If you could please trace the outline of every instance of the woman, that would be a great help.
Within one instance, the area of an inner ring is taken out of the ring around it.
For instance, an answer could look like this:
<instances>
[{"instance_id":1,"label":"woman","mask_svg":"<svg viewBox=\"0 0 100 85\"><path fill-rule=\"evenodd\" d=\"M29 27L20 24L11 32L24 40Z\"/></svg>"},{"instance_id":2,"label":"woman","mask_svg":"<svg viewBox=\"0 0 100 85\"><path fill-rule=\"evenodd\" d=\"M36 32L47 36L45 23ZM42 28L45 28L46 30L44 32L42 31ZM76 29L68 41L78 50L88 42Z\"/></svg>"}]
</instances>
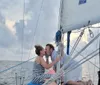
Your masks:
<instances>
[{"instance_id":1,"label":"woman","mask_svg":"<svg viewBox=\"0 0 100 85\"><path fill-rule=\"evenodd\" d=\"M50 68L60 60L59 58L56 58L55 61L51 62L53 63L48 64L44 61L43 56L45 55L45 51L42 46L38 45L36 45L35 48L36 49L35 52L38 56L35 61L34 63L33 76L33 80L32 81L33 83L42 85L45 81L45 80L50 78L52 75L50 74L44 74L45 70L45 69L49 69ZM56 83L52 82L54 83L50 84L51 85L56 85Z\"/></svg>"}]
</instances>

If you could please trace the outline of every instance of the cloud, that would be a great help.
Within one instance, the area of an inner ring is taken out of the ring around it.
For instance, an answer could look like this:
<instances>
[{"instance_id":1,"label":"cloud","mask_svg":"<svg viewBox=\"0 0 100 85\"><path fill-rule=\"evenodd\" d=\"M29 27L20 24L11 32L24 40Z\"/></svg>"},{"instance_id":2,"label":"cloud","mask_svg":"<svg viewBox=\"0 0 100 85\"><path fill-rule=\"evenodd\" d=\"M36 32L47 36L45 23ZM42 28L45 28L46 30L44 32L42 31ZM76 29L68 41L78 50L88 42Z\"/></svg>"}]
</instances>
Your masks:
<instances>
[{"instance_id":1,"label":"cloud","mask_svg":"<svg viewBox=\"0 0 100 85\"><path fill-rule=\"evenodd\" d=\"M49 0L49 4L48 1L43 0L43 5L41 10L42 0L29 0L31 1L26 0L25 4L25 8L26 12L25 13L25 17L30 16L30 17L31 18L26 20L27 24L24 29L24 42L26 47L30 48L32 43L35 44L45 44L49 42L52 42L54 38L56 30L59 28L57 28L58 24L58 14L59 6L59 2L58 0L52 1L54 0ZM4 15L8 19L14 20L16 23L15 22L16 36L17 36L20 43L21 43L22 38L23 34L22 36L23 20L22 18L23 18L22 14L23 16L23 1L17 0L17 1L15 0L12 2L10 0L4 1L2 0L1 2L1 6L3 9L3 11L2 11ZM5 5L7 5L7 8L4 8ZM7 2L11 2L10 4L7 4ZM14 12L15 14L12 16L11 16ZM26 42L29 41L28 43ZM40 18L39 16L40 14Z\"/></svg>"},{"instance_id":2,"label":"cloud","mask_svg":"<svg viewBox=\"0 0 100 85\"><path fill-rule=\"evenodd\" d=\"M18 37L19 41L22 41L23 35L24 37L23 32L24 30L23 25L24 21L22 20L18 21L20 22L16 22L14 26L16 30L16 34Z\"/></svg>"},{"instance_id":3,"label":"cloud","mask_svg":"<svg viewBox=\"0 0 100 85\"><path fill-rule=\"evenodd\" d=\"M55 2L57 1L54 1L50 0L48 4L48 1L43 0L43 4L42 4L42 0L31 0L28 2L26 2L25 7L26 8L25 11L26 9L25 18L26 16L30 16L30 18L29 19L25 19L25 23L26 22L28 23L24 25L26 26L23 28L23 19L18 19L20 20L16 21L15 26L16 32L16 36L17 36L20 43L22 43L22 40L23 40L24 46L24 48L31 49L33 45L38 44L45 45L47 43L52 42L55 36L55 34L58 28L57 29L58 23L58 15L59 5L59 1ZM41 5L42 5L42 9L41 10ZM24 31L24 35L23 33ZM23 38L25 39L22 39L22 38Z\"/></svg>"},{"instance_id":4,"label":"cloud","mask_svg":"<svg viewBox=\"0 0 100 85\"><path fill-rule=\"evenodd\" d=\"M0 24L0 47L8 47L12 45L12 43L13 45L15 41L14 36L11 32L4 24Z\"/></svg>"},{"instance_id":5,"label":"cloud","mask_svg":"<svg viewBox=\"0 0 100 85\"><path fill-rule=\"evenodd\" d=\"M45 45L45 44L53 41L55 36L55 34L58 28L58 19L59 5L59 1L57 0L53 1L55 0L48 0L50 1L43 0L43 4L42 5L42 0L36 0L38 1L32 0L30 0L26 5L27 8L26 11L27 12L25 16L28 16L26 15L30 16L30 19L26 20L27 22L27 24L24 29L24 39L26 44L27 42L25 41L29 41L27 45L30 44L34 43L33 44L33 45L36 44L40 44ZM20 39L22 35L20 34L21 32L20 33L17 29L16 31L18 31L17 34L19 38L20 41L22 39ZM19 20L19 22L21 26L21 22ZM18 28L19 29L17 25L16 28Z\"/></svg>"},{"instance_id":6,"label":"cloud","mask_svg":"<svg viewBox=\"0 0 100 85\"><path fill-rule=\"evenodd\" d=\"M4 48L3 47L5 48L6 47L12 46L10 45L14 44L15 38L14 40L14 36L5 24L5 20L6 20L4 16L3 17L0 11L0 47Z\"/></svg>"},{"instance_id":7,"label":"cloud","mask_svg":"<svg viewBox=\"0 0 100 85\"><path fill-rule=\"evenodd\" d=\"M17 20L22 19L23 13L23 1L25 0L0 0L0 8L1 12L4 16L5 17L12 20Z\"/></svg>"}]
</instances>

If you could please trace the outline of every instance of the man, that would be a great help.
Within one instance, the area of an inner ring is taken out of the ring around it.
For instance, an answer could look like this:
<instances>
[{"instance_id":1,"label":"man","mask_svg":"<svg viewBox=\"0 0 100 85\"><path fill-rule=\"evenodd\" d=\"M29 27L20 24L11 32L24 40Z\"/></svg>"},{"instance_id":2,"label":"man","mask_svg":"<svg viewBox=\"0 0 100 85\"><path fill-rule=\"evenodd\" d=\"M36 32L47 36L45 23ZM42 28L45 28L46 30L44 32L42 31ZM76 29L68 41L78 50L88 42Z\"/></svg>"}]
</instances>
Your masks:
<instances>
[{"instance_id":1,"label":"man","mask_svg":"<svg viewBox=\"0 0 100 85\"><path fill-rule=\"evenodd\" d=\"M51 56L51 60L54 61L58 55L58 52L57 52L52 44L47 44L45 50L47 55L45 56L50 56ZM62 60L60 61L61 65L64 63L64 58L66 57L60 59ZM54 67L56 71L56 64ZM48 57L47 57L47 61L48 61Z\"/></svg>"},{"instance_id":2,"label":"man","mask_svg":"<svg viewBox=\"0 0 100 85\"><path fill-rule=\"evenodd\" d=\"M77 80L81 80L81 67L78 67L78 68L64 75L64 85L86 85L86 82L79 81ZM45 50L47 55L50 56L51 56L51 60L54 61L56 58L58 54L57 55L57 51L55 51L54 46L51 44L47 44ZM67 60L66 60L68 56L64 55L64 56L61 60L61 65L65 64ZM73 60L72 63L74 64L77 62ZM56 65L54 66L55 68L56 70ZM91 81L88 82L91 83ZM48 58L47 57L47 59L48 59ZM78 82L77 83L77 81L78 81ZM88 85L88 84L87 83L87 85Z\"/></svg>"}]
</instances>

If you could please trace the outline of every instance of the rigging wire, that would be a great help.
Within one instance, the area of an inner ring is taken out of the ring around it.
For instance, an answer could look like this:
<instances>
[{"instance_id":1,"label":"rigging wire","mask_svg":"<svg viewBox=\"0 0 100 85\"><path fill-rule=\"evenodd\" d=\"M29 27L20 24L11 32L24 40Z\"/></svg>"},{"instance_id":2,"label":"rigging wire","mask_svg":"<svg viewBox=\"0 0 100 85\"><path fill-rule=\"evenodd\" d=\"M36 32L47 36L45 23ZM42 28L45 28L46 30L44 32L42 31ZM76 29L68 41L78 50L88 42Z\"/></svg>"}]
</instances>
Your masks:
<instances>
[{"instance_id":1,"label":"rigging wire","mask_svg":"<svg viewBox=\"0 0 100 85\"><path fill-rule=\"evenodd\" d=\"M94 65L94 69L93 78L93 82L95 82L95 72L96 70ZM99 38L97 41L96 47L99 47L100 49L99 44ZM94 60L95 64L96 66L96 56ZM99 29L97 30L99 33ZM98 26L99 27L99 23ZM100 67L99 68L100 70Z\"/></svg>"},{"instance_id":2,"label":"rigging wire","mask_svg":"<svg viewBox=\"0 0 100 85\"><path fill-rule=\"evenodd\" d=\"M71 53L70 51L70 55L71 57L74 52L80 41L84 33L84 30L86 29L83 29L76 41L73 47L72 48Z\"/></svg>"},{"instance_id":3,"label":"rigging wire","mask_svg":"<svg viewBox=\"0 0 100 85\"><path fill-rule=\"evenodd\" d=\"M87 61L90 63L95 66L95 67L99 69L99 67L95 65L95 64L90 61ZM85 57L81 54L78 55L82 56L83 58ZM78 52L77 49L74 51ZM67 40L63 41L66 42L66 41ZM71 44L70 46L72 47ZM66 47L66 46L65 45L65 47ZM78 47L78 49L79 49L79 48Z\"/></svg>"},{"instance_id":4,"label":"rigging wire","mask_svg":"<svg viewBox=\"0 0 100 85\"><path fill-rule=\"evenodd\" d=\"M83 64L84 63L97 55L99 54L97 53L96 52L93 56L87 59L76 66L72 69L67 72L69 72L75 69L79 66Z\"/></svg>"},{"instance_id":5,"label":"rigging wire","mask_svg":"<svg viewBox=\"0 0 100 85\"><path fill-rule=\"evenodd\" d=\"M72 67L78 64L84 60L85 60L90 56L92 55L99 50L99 48L97 49L91 53L89 54L85 57L79 61L75 64L71 63L72 66L71 67L70 67L67 65L66 69L70 68L71 69L71 68Z\"/></svg>"},{"instance_id":6,"label":"rigging wire","mask_svg":"<svg viewBox=\"0 0 100 85\"><path fill-rule=\"evenodd\" d=\"M61 77L59 76L66 74L71 71L75 69L84 63L92 58L98 54L98 53L95 54L91 57L82 62L76 66L69 70L65 72L64 72L62 68L53 76L42 85L48 85L49 83L54 81L58 79L59 78ZM62 75L62 73L63 73L63 74Z\"/></svg>"},{"instance_id":7,"label":"rigging wire","mask_svg":"<svg viewBox=\"0 0 100 85\"><path fill-rule=\"evenodd\" d=\"M92 43L100 36L100 33L93 39L83 48L71 59L67 62L67 64L71 63L71 61L75 59L75 57L76 59L78 55L82 52ZM70 55L69 56L70 58ZM70 66L70 65L69 64L69 66Z\"/></svg>"},{"instance_id":8,"label":"rigging wire","mask_svg":"<svg viewBox=\"0 0 100 85\"><path fill-rule=\"evenodd\" d=\"M95 65L95 64L90 61L87 61L90 63L98 69L99 69L99 67ZM84 57L81 53L80 56L82 56L84 59ZM79 52L77 50L74 51ZM72 46L71 45L71 47L72 47ZM79 49L79 48L78 47L78 49Z\"/></svg>"},{"instance_id":9,"label":"rigging wire","mask_svg":"<svg viewBox=\"0 0 100 85\"><path fill-rule=\"evenodd\" d=\"M28 59L30 60L24 61L23 62L13 66L5 69L1 71L0 70L0 74L5 72L11 70L11 69L21 65L29 61L34 59L35 57L32 58Z\"/></svg>"},{"instance_id":10,"label":"rigging wire","mask_svg":"<svg viewBox=\"0 0 100 85\"><path fill-rule=\"evenodd\" d=\"M70 62L71 62L72 59L74 59L84 50L93 42L100 36L100 32L96 37L89 42L84 48L80 51L70 60L69 61L69 62L67 62L67 66L69 63ZM61 68L61 70L64 69L65 65ZM58 73L55 75L58 75L59 71ZM47 80L46 84L48 82ZM89 59L88 58L88 60L89 60ZM51 79L52 79L52 78L51 77Z\"/></svg>"},{"instance_id":11,"label":"rigging wire","mask_svg":"<svg viewBox=\"0 0 100 85\"><path fill-rule=\"evenodd\" d=\"M33 34L33 41L32 42L34 41L35 37L36 31L38 28L38 23L40 18L41 12L41 11L43 7L44 0L42 0L40 9L37 21L36 20L36 25L35 30ZM30 48L28 60L30 58L31 54L31 50L33 46L33 43L29 46L32 46Z\"/></svg>"},{"instance_id":12,"label":"rigging wire","mask_svg":"<svg viewBox=\"0 0 100 85\"><path fill-rule=\"evenodd\" d=\"M25 22L24 23L25 19L25 15L24 17L25 13L25 0L23 0L23 22L22 35L22 41L21 50L22 48L21 55L22 53L21 59L21 63L23 62L23 57L24 45L24 34ZM21 69L20 71L22 71L23 68L21 64Z\"/></svg>"}]
</instances>

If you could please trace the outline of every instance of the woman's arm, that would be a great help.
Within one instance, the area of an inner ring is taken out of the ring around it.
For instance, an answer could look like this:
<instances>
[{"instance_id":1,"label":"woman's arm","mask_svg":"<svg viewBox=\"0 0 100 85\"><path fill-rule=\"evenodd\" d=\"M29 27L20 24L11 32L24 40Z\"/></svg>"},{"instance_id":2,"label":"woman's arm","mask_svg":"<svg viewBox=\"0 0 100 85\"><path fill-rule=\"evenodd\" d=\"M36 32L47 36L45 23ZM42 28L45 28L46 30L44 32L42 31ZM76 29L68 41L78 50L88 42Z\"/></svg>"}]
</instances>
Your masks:
<instances>
[{"instance_id":1,"label":"woman's arm","mask_svg":"<svg viewBox=\"0 0 100 85\"><path fill-rule=\"evenodd\" d=\"M40 61L40 63L44 68L49 69L50 68L60 60L59 58L56 58L55 61L51 62L53 63L48 64L45 62L43 58L41 58Z\"/></svg>"}]
</instances>

